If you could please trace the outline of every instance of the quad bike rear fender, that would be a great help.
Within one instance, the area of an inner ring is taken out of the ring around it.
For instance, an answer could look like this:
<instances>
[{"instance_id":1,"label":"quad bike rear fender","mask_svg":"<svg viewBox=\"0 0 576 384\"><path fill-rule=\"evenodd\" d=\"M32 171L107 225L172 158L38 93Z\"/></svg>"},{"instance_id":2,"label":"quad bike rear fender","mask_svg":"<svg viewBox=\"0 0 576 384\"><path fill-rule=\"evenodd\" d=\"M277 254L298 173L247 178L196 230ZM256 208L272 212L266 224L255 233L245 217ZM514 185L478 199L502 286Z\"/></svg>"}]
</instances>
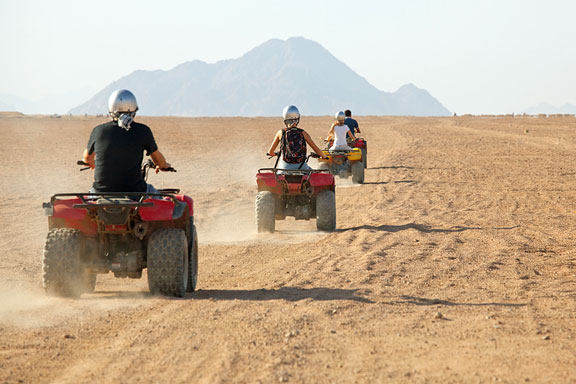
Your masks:
<instances>
[{"instance_id":1,"label":"quad bike rear fender","mask_svg":"<svg viewBox=\"0 0 576 384\"><path fill-rule=\"evenodd\" d=\"M273 173L258 173L256 176L257 183L259 187L262 186L266 186L270 188L276 187L278 183L277 180L277 176Z\"/></svg>"},{"instance_id":2,"label":"quad bike rear fender","mask_svg":"<svg viewBox=\"0 0 576 384\"><path fill-rule=\"evenodd\" d=\"M367 143L365 139L358 138L357 140L353 142L353 147L358 148L367 148Z\"/></svg>"},{"instance_id":3,"label":"quad bike rear fender","mask_svg":"<svg viewBox=\"0 0 576 384\"><path fill-rule=\"evenodd\" d=\"M282 176L271 173L259 173L256 175L258 190L259 192L264 191L269 191L275 194L282 195L282 187L277 180Z\"/></svg>"},{"instance_id":4,"label":"quad bike rear fender","mask_svg":"<svg viewBox=\"0 0 576 384\"><path fill-rule=\"evenodd\" d=\"M361 149L357 147L358 148L353 148L351 152L348 155L348 159L351 163L353 162L362 161L362 153Z\"/></svg>"},{"instance_id":5,"label":"quad bike rear fender","mask_svg":"<svg viewBox=\"0 0 576 384\"><path fill-rule=\"evenodd\" d=\"M186 195L174 195L172 196L168 196L158 199L148 198L143 201L145 203L149 203L152 205L140 207L138 212L142 221L169 221L181 218L187 209L191 217L194 213L193 208L193 199Z\"/></svg>"},{"instance_id":6,"label":"quad bike rear fender","mask_svg":"<svg viewBox=\"0 0 576 384\"><path fill-rule=\"evenodd\" d=\"M97 235L97 227L96 223L88 214L87 209L75 208L74 205L83 203L80 198L75 198L71 199L55 200L53 204L49 207L45 204L44 206L45 212L49 217L49 229L58 228L72 228L77 229L88 235Z\"/></svg>"},{"instance_id":7,"label":"quad bike rear fender","mask_svg":"<svg viewBox=\"0 0 576 384\"><path fill-rule=\"evenodd\" d=\"M312 187L316 190L322 187L327 187L327 189L334 190L335 183L334 176L328 173L312 173L309 177L308 181ZM321 188L324 189L326 188Z\"/></svg>"}]
</instances>

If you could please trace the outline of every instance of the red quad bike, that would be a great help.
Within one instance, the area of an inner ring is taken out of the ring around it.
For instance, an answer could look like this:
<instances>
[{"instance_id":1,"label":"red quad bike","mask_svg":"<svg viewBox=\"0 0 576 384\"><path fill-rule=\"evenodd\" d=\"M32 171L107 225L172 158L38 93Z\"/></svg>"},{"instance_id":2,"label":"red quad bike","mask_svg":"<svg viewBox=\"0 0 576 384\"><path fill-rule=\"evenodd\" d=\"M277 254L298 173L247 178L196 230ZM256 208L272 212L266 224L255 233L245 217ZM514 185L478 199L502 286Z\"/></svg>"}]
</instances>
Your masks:
<instances>
[{"instance_id":1,"label":"red quad bike","mask_svg":"<svg viewBox=\"0 0 576 384\"><path fill-rule=\"evenodd\" d=\"M287 216L291 216L298 220L309 220L315 217L318 231L333 231L336 227L335 184L334 176L326 170L285 170L276 168L278 159L274 168L260 168L256 176L258 191L256 199L256 217L258 232L275 232L275 220L284 220ZM319 157L315 154L311 154L303 162L307 162L311 156Z\"/></svg>"},{"instance_id":2,"label":"red quad bike","mask_svg":"<svg viewBox=\"0 0 576 384\"><path fill-rule=\"evenodd\" d=\"M349 144L352 148L360 148L362 153L362 157L365 170L367 167L367 141L363 138L361 138L357 137L356 140L351 140Z\"/></svg>"},{"instance_id":3,"label":"red quad bike","mask_svg":"<svg viewBox=\"0 0 576 384\"><path fill-rule=\"evenodd\" d=\"M193 200L188 196L179 194L179 189L162 189L155 193L63 193L53 195L48 203L43 204L44 212L48 216L49 228L43 255L43 285L49 295L72 297L95 291L96 275L113 272L115 277L141 278L143 269L148 267L148 284L151 293L181 297L187 292L192 292L196 289L198 264L198 242L193 213ZM149 159L142 170L145 179L150 168L156 167ZM88 165L79 160L81 165Z\"/></svg>"}]
</instances>

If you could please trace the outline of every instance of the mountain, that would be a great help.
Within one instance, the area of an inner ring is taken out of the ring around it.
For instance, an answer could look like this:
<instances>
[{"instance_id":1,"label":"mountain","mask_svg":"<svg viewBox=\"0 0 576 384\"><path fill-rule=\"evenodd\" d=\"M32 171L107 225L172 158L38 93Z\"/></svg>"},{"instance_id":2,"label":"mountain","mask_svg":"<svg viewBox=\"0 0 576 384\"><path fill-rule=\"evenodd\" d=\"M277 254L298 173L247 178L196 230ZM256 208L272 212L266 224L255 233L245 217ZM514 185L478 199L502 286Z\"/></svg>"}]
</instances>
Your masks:
<instances>
[{"instance_id":1,"label":"mountain","mask_svg":"<svg viewBox=\"0 0 576 384\"><path fill-rule=\"evenodd\" d=\"M545 114L576 114L576 105L566 104L560 107L556 107L548 103L541 103L538 105L527 109L523 112L530 115Z\"/></svg>"},{"instance_id":2,"label":"mountain","mask_svg":"<svg viewBox=\"0 0 576 384\"><path fill-rule=\"evenodd\" d=\"M130 89L136 95L141 113L145 115L214 116L278 116L285 105L295 104L303 115L331 115L339 110L351 109L355 115L404 115L427 116L450 115L449 111L426 91L409 84L392 93L380 91L335 57L318 43L299 37L286 40L272 39L253 49L237 59L225 60L210 64L198 60L184 63L168 71L159 70L149 71L138 70L112 83L83 104L71 110L72 114L97 114L107 112L107 98L116 89Z\"/></svg>"}]
</instances>

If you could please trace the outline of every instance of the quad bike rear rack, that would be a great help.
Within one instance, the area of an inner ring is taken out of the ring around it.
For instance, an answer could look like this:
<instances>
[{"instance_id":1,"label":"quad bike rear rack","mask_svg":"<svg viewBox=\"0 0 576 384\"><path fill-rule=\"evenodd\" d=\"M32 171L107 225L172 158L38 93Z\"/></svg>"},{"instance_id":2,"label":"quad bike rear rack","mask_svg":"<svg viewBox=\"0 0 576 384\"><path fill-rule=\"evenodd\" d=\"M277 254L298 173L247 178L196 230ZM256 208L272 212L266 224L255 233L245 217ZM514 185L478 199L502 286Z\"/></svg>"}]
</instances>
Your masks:
<instances>
[{"instance_id":1,"label":"quad bike rear rack","mask_svg":"<svg viewBox=\"0 0 576 384\"><path fill-rule=\"evenodd\" d=\"M50 201L42 205L46 216L53 216L53 211L54 203L62 197L75 197L81 200L82 204L74 204L73 208L79 209L112 208L120 208L118 207L131 208L150 207L154 205L152 202L145 202L145 198L170 198L174 204L174 217L180 217L183 212L185 205L173 195L180 192L178 189L162 189L158 193L138 192L107 192L99 193L95 192L67 193L61 193L52 195ZM96 199L101 198L123 198L133 200L135 202L116 202L96 204ZM140 197L137 201L133 198Z\"/></svg>"},{"instance_id":2,"label":"quad bike rear rack","mask_svg":"<svg viewBox=\"0 0 576 384\"><path fill-rule=\"evenodd\" d=\"M308 176L313 173L329 173L329 170L300 169L294 170L275 168L258 168L258 174L267 173L273 173L277 182L278 180L279 172L283 172L280 175L284 176L285 181L291 183L298 182L297 178L301 176Z\"/></svg>"},{"instance_id":3,"label":"quad bike rear rack","mask_svg":"<svg viewBox=\"0 0 576 384\"><path fill-rule=\"evenodd\" d=\"M324 169L299 169L295 170L276 168L260 168L259 170L258 168L258 173L266 173L268 172L277 174L280 171L284 172L288 174L293 174L295 175L302 174L302 175L314 173L329 173L329 171Z\"/></svg>"},{"instance_id":4,"label":"quad bike rear rack","mask_svg":"<svg viewBox=\"0 0 576 384\"><path fill-rule=\"evenodd\" d=\"M309 176L314 173L330 173L329 170L302 169L294 170L275 168L258 168L258 174L274 174L274 178L276 182L281 184L284 195L292 194L296 191L288 186L292 184L301 182L303 176ZM314 194L314 190L310 184L308 179L302 183L300 193L310 196ZM283 180L279 180L279 176L283 176ZM282 174L278 174L281 170Z\"/></svg>"}]
</instances>

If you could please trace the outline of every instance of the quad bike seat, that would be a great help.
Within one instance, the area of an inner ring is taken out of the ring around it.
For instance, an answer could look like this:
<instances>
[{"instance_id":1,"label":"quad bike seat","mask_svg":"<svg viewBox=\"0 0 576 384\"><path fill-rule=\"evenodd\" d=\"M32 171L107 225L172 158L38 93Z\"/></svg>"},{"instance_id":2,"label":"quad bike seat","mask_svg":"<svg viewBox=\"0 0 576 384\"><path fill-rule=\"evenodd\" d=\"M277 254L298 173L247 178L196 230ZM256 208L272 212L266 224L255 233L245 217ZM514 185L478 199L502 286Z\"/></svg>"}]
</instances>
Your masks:
<instances>
[{"instance_id":1,"label":"quad bike seat","mask_svg":"<svg viewBox=\"0 0 576 384\"><path fill-rule=\"evenodd\" d=\"M284 175L286 182L291 183L299 183L301 182L304 175L308 175L303 173L298 174L294 174L292 173L290 174L286 174Z\"/></svg>"},{"instance_id":2,"label":"quad bike seat","mask_svg":"<svg viewBox=\"0 0 576 384\"><path fill-rule=\"evenodd\" d=\"M110 198L102 197L96 200L96 205L102 205L105 207L98 208L98 213L103 222L108 225L121 225L126 223L130 213L130 209L134 204L134 200L127 198L116 198L112 199Z\"/></svg>"}]
</instances>

